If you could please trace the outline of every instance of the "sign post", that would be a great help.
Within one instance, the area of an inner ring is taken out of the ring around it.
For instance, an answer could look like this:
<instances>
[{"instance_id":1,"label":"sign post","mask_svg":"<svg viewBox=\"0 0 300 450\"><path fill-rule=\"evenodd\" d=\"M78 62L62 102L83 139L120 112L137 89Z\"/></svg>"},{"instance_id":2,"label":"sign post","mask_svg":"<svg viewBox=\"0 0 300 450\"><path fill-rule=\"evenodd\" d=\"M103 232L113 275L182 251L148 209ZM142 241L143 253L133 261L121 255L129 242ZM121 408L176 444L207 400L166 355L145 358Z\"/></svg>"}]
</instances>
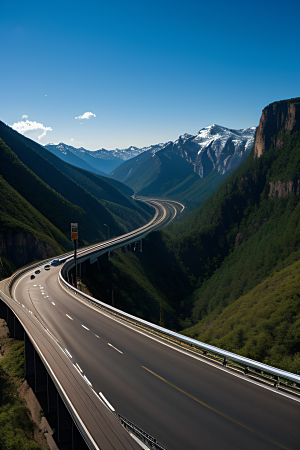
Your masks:
<instances>
[{"instance_id":1,"label":"sign post","mask_svg":"<svg viewBox=\"0 0 300 450\"><path fill-rule=\"evenodd\" d=\"M75 241L74 242L74 251L75 269L75 286L77 290L77 252L78 234L78 223L71 223L71 240Z\"/></svg>"}]
</instances>

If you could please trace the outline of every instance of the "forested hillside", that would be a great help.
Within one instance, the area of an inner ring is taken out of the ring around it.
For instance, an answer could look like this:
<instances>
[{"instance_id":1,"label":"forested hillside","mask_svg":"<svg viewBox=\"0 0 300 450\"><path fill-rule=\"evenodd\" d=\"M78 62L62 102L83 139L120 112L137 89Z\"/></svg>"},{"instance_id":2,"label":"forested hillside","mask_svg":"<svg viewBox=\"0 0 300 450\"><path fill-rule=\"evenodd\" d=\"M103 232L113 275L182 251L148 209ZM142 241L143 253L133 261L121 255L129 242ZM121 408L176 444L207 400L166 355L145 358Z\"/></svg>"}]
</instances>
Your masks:
<instances>
[{"instance_id":1,"label":"forested hillside","mask_svg":"<svg viewBox=\"0 0 300 450\"><path fill-rule=\"evenodd\" d=\"M53 256L71 248L70 235L70 222L78 222L80 231L80 245L97 242L107 238L107 224L110 228L111 235L117 235L141 226L150 219L152 212L140 202L134 201L130 196L132 191L121 183L75 167L62 161L44 148L0 122L0 156L0 175L1 179L0 206L1 211L0 224L0 257L1 277L7 276L18 267L36 259L43 259Z\"/></svg>"}]
</instances>

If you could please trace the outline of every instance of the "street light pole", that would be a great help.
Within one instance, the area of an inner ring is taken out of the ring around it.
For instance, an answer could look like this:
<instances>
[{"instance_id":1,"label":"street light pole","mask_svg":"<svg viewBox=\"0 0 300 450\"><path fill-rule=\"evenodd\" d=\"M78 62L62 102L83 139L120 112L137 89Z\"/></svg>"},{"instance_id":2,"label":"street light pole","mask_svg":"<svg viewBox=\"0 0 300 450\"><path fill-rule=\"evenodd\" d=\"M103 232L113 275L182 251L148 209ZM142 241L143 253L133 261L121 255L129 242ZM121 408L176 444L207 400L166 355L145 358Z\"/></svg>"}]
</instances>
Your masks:
<instances>
[{"instance_id":1,"label":"street light pole","mask_svg":"<svg viewBox=\"0 0 300 450\"><path fill-rule=\"evenodd\" d=\"M106 224L102 224L107 227L108 231L108 241L110 238L110 229L108 225ZM110 251L108 251L108 261L110 258Z\"/></svg>"},{"instance_id":2,"label":"street light pole","mask_svg":"<svg viewBox=\"0 0 300 450\"><path fill-rule=\"evenodd\" d=\"M110 229L108 225L106 224L102 224L108 228L108 241L110 238Z\"/></svg>"},{"instance_id":3,"label":"street light pole","mask_svg":"<svg viewBox=\"0 0 300 450\"><path fill-rule=\"evenodd\" d=\"M75 286L77 290L77 279L78 275L77 270L77 251L78 233L78 223L71 223L71 240L75 241L74 242L74 251L75 269Z\"/></svg>"}]
</instances>

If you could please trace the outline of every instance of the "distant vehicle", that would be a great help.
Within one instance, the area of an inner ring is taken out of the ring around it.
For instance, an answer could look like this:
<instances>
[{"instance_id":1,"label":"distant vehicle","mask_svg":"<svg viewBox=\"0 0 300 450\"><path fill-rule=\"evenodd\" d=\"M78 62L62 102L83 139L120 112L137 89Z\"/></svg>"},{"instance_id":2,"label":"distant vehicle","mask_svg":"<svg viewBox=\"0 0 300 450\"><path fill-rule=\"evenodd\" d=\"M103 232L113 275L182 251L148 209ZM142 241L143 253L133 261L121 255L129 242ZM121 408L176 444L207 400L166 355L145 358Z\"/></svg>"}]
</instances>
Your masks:
<instances>
[{"instance_id":1,"label":"distant vehicle","mask_svg":"<svg viewBox=\"0 0 300 450\"><path fill-rule=\"evenodd\" d=\"M30 278L31 279L35 279L35 275L32 274Z\"/></svg>"},{"instance_id":2,"label":"distant vehicle","mask_svg":"<svg viewBox=\"0 0 300 450\"><path fill-rule=\"evenodd\" d=\"M36 270L35 273L35 274L39 274L40 272L40 270Z\"/></svg>"},{"instance_id":3,"label":"distant vehicle","mask_svg":"<svg viewBox=\"0 0 300 450\"><path fill-rule=\"evenodd\" d=\"M50 270L50 265L45 265L44 268L46 270Z\"/></svg>"},{"instance_id":4,"label":"distant vehicle","mask_svg":"<svg viewBox=\"0 0 300 450\"><path fill-rule=\"evenodd\" d=\"M58 259L56 259L51 262L51 266L57 266L61 264L61 261Z\"/></svg>"}]
</instances>

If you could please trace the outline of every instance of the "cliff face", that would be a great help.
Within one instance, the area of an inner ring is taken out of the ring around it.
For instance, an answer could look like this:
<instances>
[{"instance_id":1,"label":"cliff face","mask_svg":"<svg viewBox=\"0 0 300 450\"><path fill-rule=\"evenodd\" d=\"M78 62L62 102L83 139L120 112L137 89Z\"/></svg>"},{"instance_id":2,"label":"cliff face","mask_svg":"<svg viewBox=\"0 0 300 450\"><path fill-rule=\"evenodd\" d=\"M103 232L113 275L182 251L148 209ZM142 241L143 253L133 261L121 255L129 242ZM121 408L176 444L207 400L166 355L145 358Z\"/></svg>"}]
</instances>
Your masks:
<instances>
[{"instance_id":1,"label":"cliff face","mask_svg":"<svg viewBox=\"0 0 300 450\"><path fill-rule=\"evenodd\" d=\"M57 249L53 248L48 242L41 241L31 234L19 231L4 231L0 233L0 260L3 258L8 261L9 261L17 268L27 264L36 259L41 260L57 255Z\"/></svg>"},{"instance_id":2,"label":"cliff face","mask_svg":"<svg viewBox=\"0 0 300 450\"><path fill-rule=\"evenodd\" d=\"M254 152L255 157L259 158L264 153L273 145L278 148L282 146L282 141L276 135L283 129L292 133L300 130L300 98L293 98L295 99L285 100L280 102L276 102L269 105L262 111L260 122L256 132Z\"/></svg>"},{"instance_id":3,"label":"cliff face","mask_svg":"<svg viewBox=\"0 0 300 450\"><path fill-rule=\"evenodd\" d=\"M178 140L173 143L172 151L185 159L194 166L194 170L201 178L205 178L214 170L218 171L222 176L229 170L238 166L246 157L253 144L254 140L255 127L239 130L233 130L214 124L200 130L196 136L186 135L180 136Z\"/></svg>"}]
</instances>

